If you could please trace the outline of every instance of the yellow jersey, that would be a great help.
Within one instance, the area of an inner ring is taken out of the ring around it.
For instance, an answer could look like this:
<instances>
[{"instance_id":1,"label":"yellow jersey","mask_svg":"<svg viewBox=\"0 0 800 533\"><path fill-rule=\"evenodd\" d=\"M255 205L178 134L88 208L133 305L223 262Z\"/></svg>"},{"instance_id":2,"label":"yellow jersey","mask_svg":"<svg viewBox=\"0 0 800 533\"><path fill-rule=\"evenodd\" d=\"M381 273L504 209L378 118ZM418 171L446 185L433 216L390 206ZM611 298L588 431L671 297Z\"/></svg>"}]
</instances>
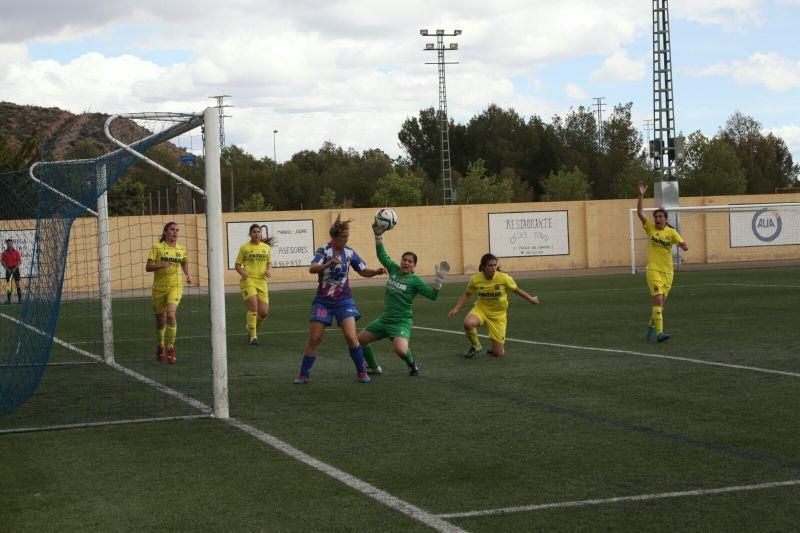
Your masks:
<instances>
[{"instance_id":1,"label":"yellow jersey","mask_svg":"<svg viewBox=\"0 0 800 533\"><path fill-rule=\"evenodd\" d=\"M481 306L488 312L505 312L508 307L508 301L507 292L517 290L517 285L511 276L503 272L496 271L491 279L487 279L482 271L470 277L466 291L470 293L478 293L477 305Z\"/></svg>"},{"instance_id":2,"label":"yellow jersey","mask_svg":"<svg viewBox=\"0 0 800 533\"><path fill-rule=\"evenodd\" d=\"M152 260L158 265L164 262L170 263L169 268L154 270L154 276L153 289L166 290L178 287L183 287L184 282L182 266L187 260L187 254L184 246L177 244L171 246L165 242L160 242L152 245L150 252L148 256L148 261Z\"/></svg>"},{"instance_id":3,"label":"yellow jersey","mask_svg":"<svg viewBox=\"0 0 800 533\"><path fill-rule=\"evenodd\" d=\"M662 230L658 230L653 222L647 219L643 223L643 227L647 234L648 240L648 248L646 270L653 270L668 273L673 273L672 244L680 244L684 242L679 233L673 228L669 226L665 226Z\"/></svg>"},{"instance_id":4,"label":"yellow jersey","mask_svg":"<svg viewBox=\"0 0 800 533\"><path fill-rule=\"evenodd\" d=\"M249 241L240 247L235 263L241 264L248 275L248 280L253 281L265 281L268 267L271 262L271 253L269 244L261 242L254 245Z\"/></svg>"}]
</instances>

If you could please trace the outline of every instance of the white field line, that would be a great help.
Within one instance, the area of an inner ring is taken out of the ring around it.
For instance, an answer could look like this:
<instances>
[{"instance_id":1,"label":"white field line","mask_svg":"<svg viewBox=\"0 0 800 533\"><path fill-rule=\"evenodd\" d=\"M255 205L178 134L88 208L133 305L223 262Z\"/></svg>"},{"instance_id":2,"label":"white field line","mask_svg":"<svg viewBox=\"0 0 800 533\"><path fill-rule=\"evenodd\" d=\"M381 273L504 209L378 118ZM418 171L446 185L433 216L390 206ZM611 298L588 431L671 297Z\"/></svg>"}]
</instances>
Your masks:
<instances>
[{"instance_id":1,"label":"white field line","mask_svg":"<svg viewBox=\"0 0 800 533\"><path fill-rule=\"evenodd\" d=\"M323 473L388 507L398 511L438 531L453 533L459 533L465 531L439 517L394 496L360 479L319 460L275 437L234 418L220 420L243 431L254 438ZM116 363L111 363L109 366L164 393L175 397L200 410L208 412L212 409L199 401L163 385L145 376ZM54 342L102 363L101 357L76 347L53 336ZM42 331L11 316L0 313L0 316L42 335L46 334Z\"/></svg>"},{"instance_id":2,"label":"white field line","mask_svg":"<svg viewBox=\"0 0 800 533\"><path fill-rule=\"evenodd\" d=\"M763 288L800 288L800 285L791 285L769 284L754 284L732 283L727 283L723 284L722 283L718 284L714 284L714 286L731 287L740 287Z\"/></svg>"},{"instance_id":3,"label":"white field line","mask_svg":"<svg viewBox=\"0 0 800 533\"><path fill-rule=\"evenodd\" d=\"M231 418L223 421L245 432L268 445L313 468L335 479L384 505L400 512L439 531L448 532L459 532L464 531L454 525L447 522L440 516L434 515L392 495L372 485L315 458L299 450L277 438L240 421Z\"/></svg>"},{"instance_id":4,"label":"white field line","mask_svg":"<svg viewBox=\"0 0 800 533\"><path fill-rule=\"evenodd\" d=\"M800 480L791 480L789 481L764 483L751 485L732 486L713 489L701 489L686 491L627 496L585 500L570 501L482 510L453 513L447 513L436 515L441 518L462 518L535 511L541 510L594 505L603 505L623 502L644 501L668 498L698 496L728 493L769 489L773 488L800 485Z\"/></svg>"},{"instance_id":5,"label":"white field line","mask_svg":"<svg viewBox=\"0 0 800 533\"><path fill-rule=\"evenodd\" d=\"M212 408L199 401L162 384L115 362L107 363L112 368L124 374L150 386L158 390L163 393L176 398L190 405L203 412L209 413ZM103 363L104 361L102 357L84 350L53 336L53 342L98 362ZM4 318L45 337L46 333L34 327L4 313L0 313L0 317Z\"/></svg>"},{"instance_id":6,"label":"white field line","mask_svg":"<svg viewBox=\"0 0 800 533\"><path fill-rule=\"evenodd\" d=\"M298 334L300 333L307 334L309 330L306 329L302 330L274 331L264 331L258 332L259 336L266 335ZM126 339L115 338L113 342L117 343L150 341L153 337L148 337L144 338L124 338ZM179 340L205 338L209 338L209 335L180 335L175 339ZM228 332L225 337L244 337L248 335L248 332L240 333L232 333ZM73 345L90 344L97 344L102 341L77 341L73 343Z\"/></svg>"},{"instance_id":7,"label":"white field line","mask_svg":"<svg viewBox=\"0 0 800 533\"><path fill-rule=\"evenodd\" d=\"M517 342L527 344L562 348L578 350L620 354L693 363L702 365L719 367L786 376L796 378L800 378L800 373L776 370L750 366L708 361L685 357L672 356L627 350L574 345L516 339L507 337L506 341ZM419 326L413 325L414 329L459 335L464 335L464 331L456 331ZM479 337L488 338L488 335L483 334L479 334Z\"/></svg>"}]
</instances>

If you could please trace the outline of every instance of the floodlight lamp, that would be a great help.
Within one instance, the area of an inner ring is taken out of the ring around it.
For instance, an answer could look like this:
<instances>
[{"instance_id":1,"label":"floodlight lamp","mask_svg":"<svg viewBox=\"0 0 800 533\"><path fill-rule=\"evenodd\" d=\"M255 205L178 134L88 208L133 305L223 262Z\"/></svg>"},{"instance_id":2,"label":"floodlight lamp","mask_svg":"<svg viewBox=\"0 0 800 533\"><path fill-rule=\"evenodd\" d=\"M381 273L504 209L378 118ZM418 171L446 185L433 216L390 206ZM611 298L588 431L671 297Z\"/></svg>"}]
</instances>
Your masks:
<instances>
[{"instance_id":1,"label":"floodlight lamp","mask_svg":"<svg viewBox=\"0 0 800 533\"><path fill-rule=\"evenodd\" d=\"M419 32L421 36L427 36L428 34L428 30L426 29L421 29Z\"/></svg>"},{"instance_id":2,"label":"floodlight lamp","mask_svg":"<svg viewBox=\"0 0 800 533\"><path fill-rule=\"evenodd\" d=\"M457 36L462 34L462 30L458 29L455 29L457 30L454 30L454 35Z\"/></svg>"},{"instance_id":3,"label":"floodlight lamp","mask_svg":"<svg viewBox=\"0 0 800 533\"><path fill-rule=\"evenodd\" d=\"M445 34L445 30L441 29L437 29L436 31L436 35L443 35Z\"/></svg>"},{"instance_id":4,"label":"floodlight lamp","mask_svg":"<svg viewBox=\"0 0 800 533\"><path fill-rule=\"evenodd\" d=\"M457 50L458 48L458 43L450 43L449 48L449 49L453 50Z\"/></svg>"},{"instance_id":5,"label":"floodlight lamp","mask_svg":"<svg viewBox=\"0 0 800 533\"><path fill-rule=\"evenodd\" d=\"M425 48L426 50L430 50L434 49L434 43L426 43Z\"/></svg>"}]
</instances>

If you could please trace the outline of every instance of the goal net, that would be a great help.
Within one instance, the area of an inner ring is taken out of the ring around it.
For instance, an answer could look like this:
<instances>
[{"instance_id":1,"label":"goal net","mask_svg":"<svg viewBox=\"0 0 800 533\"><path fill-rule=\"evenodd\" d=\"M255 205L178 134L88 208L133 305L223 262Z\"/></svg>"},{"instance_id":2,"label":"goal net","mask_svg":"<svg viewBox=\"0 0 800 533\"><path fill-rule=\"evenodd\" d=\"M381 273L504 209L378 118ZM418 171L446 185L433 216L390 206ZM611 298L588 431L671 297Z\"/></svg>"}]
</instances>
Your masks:
<instances>
[{"instance_id":1,"label":"goal net","mask_svg":"<svg viewBox=\"0 0 800 533\"><path fill-rule=\"evenodd\" d=\"M800 262L800 203L762 203L758 204L740 204L673 208L669 210L669 223L677 229L690 247L686 253L673 246L674 266L678 269L685 265L714 265L763 262L768 265ZM647 257L647 238L636 213L636 209L631 209L629 215L631 268L633 273L644 270ZM649 218L656 208L648 208L644 210Z\"/></svg>"},{"instance_id":2,"label":"goal net","mask_svg":"<svg viewBox=\"0 0 800 533\"><path fill-rule=\"evenodd\" d=\"M213 415L227 417L224 320L219 189L219 152L216 108L199 114L149 113L115 116L81 115L52 136L39 163L32 168L2 175L6 193L0 199L0 235L5 249L16 250L19 260L15 270L6 265L0 302L0 429L4 432ZM178 245L185 247L189 284L184 287L177 310L176 364L157 360L158 333L152 299L153 274L145 271L148 254L170 221L179 227ZM181 139L211 120L210 136L204 140L205 153L198 156L183 151ZM181 162L195 163L181 168Z\"/></svg>"}]
</instances>

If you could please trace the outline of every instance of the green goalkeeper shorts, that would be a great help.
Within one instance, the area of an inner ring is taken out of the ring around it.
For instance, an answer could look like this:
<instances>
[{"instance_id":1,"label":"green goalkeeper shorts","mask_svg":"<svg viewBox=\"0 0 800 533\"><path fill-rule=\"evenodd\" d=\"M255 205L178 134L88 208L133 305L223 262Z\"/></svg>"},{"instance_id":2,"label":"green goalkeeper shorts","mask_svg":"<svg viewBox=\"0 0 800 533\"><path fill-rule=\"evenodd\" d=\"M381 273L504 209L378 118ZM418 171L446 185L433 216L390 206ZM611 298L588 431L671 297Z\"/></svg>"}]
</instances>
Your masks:
<instances>
[{"instance_id":1,"label":"green goalkeeper shorts","mask_svg":"<svg viewBox=\"0 0 800 533\"><path fill-rule=\"evenodd\" d=\"M378 318L367 325L365 329L379 338L391 338L400 337L406 339L411 339L412 321L411 319L400 321L386 321L381 318Z\"/></svg>"}]
</instances>

